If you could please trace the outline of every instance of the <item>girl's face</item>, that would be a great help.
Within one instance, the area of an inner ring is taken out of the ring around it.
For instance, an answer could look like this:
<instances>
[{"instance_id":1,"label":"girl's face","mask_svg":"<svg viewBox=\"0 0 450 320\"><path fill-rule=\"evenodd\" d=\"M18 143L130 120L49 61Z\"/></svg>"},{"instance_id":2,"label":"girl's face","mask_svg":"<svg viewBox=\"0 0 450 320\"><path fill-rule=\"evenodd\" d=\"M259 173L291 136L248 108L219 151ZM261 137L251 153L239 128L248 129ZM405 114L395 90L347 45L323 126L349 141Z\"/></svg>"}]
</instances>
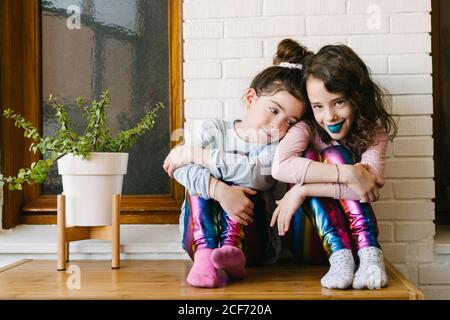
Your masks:
<instances>
[{"instance_id":1,"label":"girl's face","mask_svg":"<svg viewBox=\"0 0 450 320\"><path fill-rule=\"evenodd\" d=\"M279 91L273 95L269 96L262 95L258 96L253 88L248 89L244 99L247 106L247 111L243 120L244 128L248 131L246 136L254 136L252 140L258 143L266 144L277 141L284 137L288 129L301 119L306 110L305 104L285 90Z\"/></svg>"},{"instance_id":2,"label":"girl's face","mask_svg":"<svg viewBox=\"0 0 450 320\"><path fill-rule=\"evenodd\" d=\"M329 134L331 138L338 141L346 137L349 132L354 119L354 112L352 106L343 93L332 93L327 90L322 80L310 76L307 81L306 86L309 100L311 104L316 122Z\"/></svg>"}]
</instances>

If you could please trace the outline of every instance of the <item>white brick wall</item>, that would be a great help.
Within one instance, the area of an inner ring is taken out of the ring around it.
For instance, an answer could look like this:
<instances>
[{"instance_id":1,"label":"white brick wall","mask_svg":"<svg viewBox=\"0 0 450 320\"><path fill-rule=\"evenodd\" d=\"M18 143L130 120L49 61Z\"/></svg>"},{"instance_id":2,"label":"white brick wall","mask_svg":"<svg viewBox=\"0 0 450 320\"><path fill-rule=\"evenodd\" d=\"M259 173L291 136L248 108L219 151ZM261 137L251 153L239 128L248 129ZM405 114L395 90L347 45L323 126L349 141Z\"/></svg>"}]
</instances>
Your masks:
<instances>
[{"instance_id":1,"label":"white brick wall","mask_svg":"<svg viewBox=\"0 0 450 320\"><path fill-rule=\"evenodd\" d=\"M427 296L434 297L444 293L450 298L449 265L443 263L435 265L433 249L433 238L435 233L434 216L434 173L432 127L433 102L432 98L431 27L431 0L193 0L184 0L184 53L185 105L187 121L197 121L205 118L218 117L228 119L243 116L244 108L240 100L252 78L257 72L270 65L278 43L284 37L292 37L315 51L325 44L343 43L352 47L368 65L377 81L392 93L392 111L399 123L399 135L388 147L386 169L386 184L381 193L381 200L373 205L379 224L380 236L386 257L398 267L409 279L423 288Z\"/></svg>"},{"instance_id":2,"label":"white brick wall","mask_svg":"<svg viewBox=\"0 0 450 320\"><path fill-rule=\"evenodd\" d=\"M348 37L348 45L352 47L356 51L361 54L407 54L426 53L431 52L431 40L428 33L421 33L417 34L397 34L358 36L352 36Z\"/></svg>"}]
</instances>

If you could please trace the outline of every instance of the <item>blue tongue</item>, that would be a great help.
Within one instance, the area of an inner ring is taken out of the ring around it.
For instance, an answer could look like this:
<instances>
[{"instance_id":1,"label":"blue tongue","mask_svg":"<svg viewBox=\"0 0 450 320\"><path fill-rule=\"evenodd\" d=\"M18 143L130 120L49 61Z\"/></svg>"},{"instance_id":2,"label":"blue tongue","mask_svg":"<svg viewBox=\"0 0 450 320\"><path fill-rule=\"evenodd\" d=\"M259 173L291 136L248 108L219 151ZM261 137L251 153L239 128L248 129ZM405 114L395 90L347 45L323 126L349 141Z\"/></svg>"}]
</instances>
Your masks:
<instances>
[{"instance_id":1,"label":"blue tongue","mask_svg":"<svg viewBox=\"0 0 450 320\"><path fill-rule=\"evenodd\" d=\"M327 125L328 129L333 133L338 133L341 129L343 125L343 122L333 125Z\"/></svg>"}]
</instances>

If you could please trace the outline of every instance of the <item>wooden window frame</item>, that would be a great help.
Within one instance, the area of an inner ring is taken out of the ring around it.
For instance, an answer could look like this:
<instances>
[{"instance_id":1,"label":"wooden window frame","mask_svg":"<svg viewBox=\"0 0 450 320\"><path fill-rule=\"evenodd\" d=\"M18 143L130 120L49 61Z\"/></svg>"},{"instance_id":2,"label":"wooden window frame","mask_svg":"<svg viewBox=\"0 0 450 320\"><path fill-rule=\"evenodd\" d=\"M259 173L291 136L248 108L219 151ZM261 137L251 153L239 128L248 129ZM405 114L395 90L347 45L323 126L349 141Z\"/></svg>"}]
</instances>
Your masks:
<instances>
[{"instance_id":1,"label":"wooden window frame","mask_svg":"<svg viewBox=\"0 0 450 320\"><path fill-rule=\"evenodd\" d=\"M41 25L40 0L1 0L0 5L0 44L2 48L0 55L0 110L3 114L3 108L11 107L23 115L39 128L41 127L40 116L42 96ZM121 203L121 224L165 224L178 223L179 212L184 195L184 188L172 179L170 194L153 196L147 195L123 196ZM3 228L8 229L21 224L56 224L56 196L40 195L40 185L24 186L24 191L10 191L4 187L3 216ZM169 0L168 33L169 39L169 80L170 84L169 105L170 132L183 127L184 121L183 105L182 66L182 0ZM22 168L37 160L39 156L28 151L29 141L24 140L22 131L14 127L14 122L2 117L0 123L1 172L5 175L14 175ZM176 141L170 141L170 148L175 145Z\"/></svg>"}]
</instances>

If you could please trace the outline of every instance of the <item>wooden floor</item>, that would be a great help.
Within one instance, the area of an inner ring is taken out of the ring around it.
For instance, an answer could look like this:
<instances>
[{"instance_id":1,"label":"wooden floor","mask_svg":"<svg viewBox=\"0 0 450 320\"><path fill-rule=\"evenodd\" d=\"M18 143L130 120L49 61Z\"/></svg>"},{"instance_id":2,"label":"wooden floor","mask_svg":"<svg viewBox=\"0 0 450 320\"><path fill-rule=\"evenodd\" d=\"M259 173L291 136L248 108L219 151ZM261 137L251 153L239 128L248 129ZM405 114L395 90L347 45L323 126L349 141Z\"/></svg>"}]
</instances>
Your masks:
<instances>
[{"instance_id":1,"label":"wooden floor","mask_svg":"<svg viewBox=\"0 0 450 320\"><path fill-rule=\"evenodd\" d=\"M79 266L81 289L68 289L77 284L75 274L70 274L65 271L56 271L56 260L24 260L0 269L0 299L168 299L172 300L183 299L225 299L291 300L296 299L422 299L424 295L387 262L387 268L389 279L389 286L380 290L331 290L320 287L320 279L327 270L327 266L303 266L287 262L282 262L274 266L248 268L246 280L230 283L224 287L211 289L193 288L184 281L192 263L184 260L122 260L120 269L112 270L110 261L87 260L83 261L73 261L67 264Z\"/></svg>"}]
</instances>

